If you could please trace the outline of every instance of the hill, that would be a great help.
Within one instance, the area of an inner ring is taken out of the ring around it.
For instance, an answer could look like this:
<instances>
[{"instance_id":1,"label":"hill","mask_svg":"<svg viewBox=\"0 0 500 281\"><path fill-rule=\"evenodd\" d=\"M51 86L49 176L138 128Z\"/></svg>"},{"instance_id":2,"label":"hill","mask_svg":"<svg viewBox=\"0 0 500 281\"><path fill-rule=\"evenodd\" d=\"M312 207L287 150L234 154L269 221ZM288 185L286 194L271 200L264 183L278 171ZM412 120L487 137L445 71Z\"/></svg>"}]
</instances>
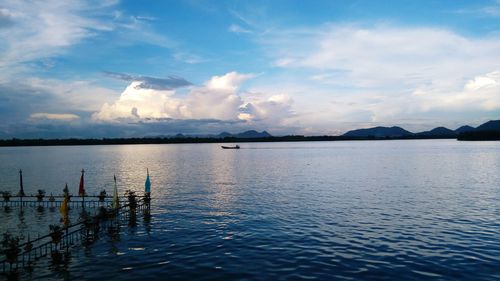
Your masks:
<instances>
[{"instance_id":1,"label":"hill","mask_svg":"<svg viewBox=\"0 0 500 281\"><path fill-rule=\"evenodd\" d=\"M348 137L380 137L384 138L391 137L404 137L413 135L414 134L400 127L395 126L391 127L387 127L377 126L379 127L351 130L341 136Z\"/></svg>"},{"instance_id":2,"label":"hill","mask_svg":"<svg viewBox=\"0 0 500 281\"><path fill-rule=\"evenodd\" d=\"M476 128L476 131L480 131L491 130L495 131L499 130L500 132L500 120L491 120L481 125Z\"/></svg>"},{"instance_id":3,"label":"hill","mask_svg":"<svg viewBox=\"0 0 500 281\"><path fill-rule=\"evenodd\" d=\"M415 135L420 136L446 138L453 138L457 136L457 133L454 131L445 127L438 127L428 131L426 131L418 133Z\"/></svg>"},{"instance_id":4,"label":"hill","mask_svg":"<svg viewBox=\"0 0 500 281\"><path fill-rule=\"evenodd\" d=\"M475 128L471 126L467 125L463 125L465 126L462 126L456 129L455 132L458 134L465 132L471 131L475 130Z\"/></svg>"},{"instance_id":5,"label":"hill","mask_svg":"<svg viewBox=\"0 0 500 281\"><path fill-rule=\"evenodd\" d=\"M238 138L260 138L273 137L266 131L258 132L254 130L248 130L250 131L241 132L243 133L234 134L231 136Z\"/></svg>"},{"instance_id":6,"label":"hill","mask_svg":"<svg viewBox=\"0 0 500 281\"><path fill-rule=\"evenodd\" d=\"M500 120L491 120L479 126L475 129L471 131L461 132L457 137L458 140L480 141L485 140L500 140Z\"/></svg>"}]
</instances>

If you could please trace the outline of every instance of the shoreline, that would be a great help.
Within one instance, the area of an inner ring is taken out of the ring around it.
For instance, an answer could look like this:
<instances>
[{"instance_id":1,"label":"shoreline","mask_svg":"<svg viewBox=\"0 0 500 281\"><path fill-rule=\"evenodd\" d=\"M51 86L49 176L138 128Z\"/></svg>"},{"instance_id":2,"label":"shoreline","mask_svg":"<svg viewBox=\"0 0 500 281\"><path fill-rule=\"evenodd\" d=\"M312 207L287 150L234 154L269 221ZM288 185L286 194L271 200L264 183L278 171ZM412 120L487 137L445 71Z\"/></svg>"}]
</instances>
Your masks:
<instances>
[{"instance_id":1,"label":"shoreline","mask_svg":"<svg viewBox=\"0 0 500 281\"><path fill-rule=\"evenodd\" d=\"M324 141L368 141L395 140L415 140L438 139L454 139L458 141L500 141L500 131L494 130L485 130L481 131L467 132L456 135L417 135L390 137L364 136L360 137L344 136L327 136L329 135L317 136L291 135L285 136L255 137L251 138L235 137L216 138L212 137L154 137L132 138L95 138L81 139L77 138L55 139L20 139L16 138L8 139L0 139L0 147L40 146L66 146L89 145L119 145L142 144L171 144L194 143L238 143L261 142L296 142L307 141L311 142Z\"/></svg>"},{"instance_id":2,"label":"shoreline","mask_svg":"<svg viewBox=\"0 0 500 281\"><path fill-rule=\"evenodd\" d=\"M201 143L240 143L263 142L301 142L306 141L310 142L327 141L373 141L396 140L417 140L440 139L450 139L461 140L456 137L394 137L355 137L333 136L284 136L282 137L250 138L226 138L222 139L214 138L119 138L87 139L20 139L0 140L0 147L44 146L60 146L103 145L119 145L142 144L178 144Z\"/></svg>"}]
</instances>

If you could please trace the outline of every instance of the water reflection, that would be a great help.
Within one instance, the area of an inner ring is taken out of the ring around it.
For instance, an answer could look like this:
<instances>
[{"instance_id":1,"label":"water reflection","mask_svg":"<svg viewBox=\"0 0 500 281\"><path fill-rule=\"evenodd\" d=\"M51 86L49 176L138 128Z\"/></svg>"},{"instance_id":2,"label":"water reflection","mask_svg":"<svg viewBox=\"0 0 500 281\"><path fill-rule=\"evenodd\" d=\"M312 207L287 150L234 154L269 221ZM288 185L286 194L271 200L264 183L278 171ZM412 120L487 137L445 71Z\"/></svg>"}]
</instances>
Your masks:
<instances>
[{"instance_id":1,"label":"water reflection","mask_svg":"<svg viewBox=\"0 0 500 281\"><path fill-rule=\"evenodd\" d=\"M150 168L152 185L152 216L142 213L118 223L111 219L106 222L105 237L92 245L85 254L75 250L67 269L74 274L90 279L120 278L134 281L148 275L152 279L254 279L367 279L418 280L425 278L438 280L453 276L459 279L490 280L497 276L498 238L498 188L500 160L499 144L476 144L445 141L407 142L386 142L359 142L268 144L244 144L239 151L222 151L217 144L85 147L34 149L15 148L10 156L0 155L0 180L10 182L10 169L16 177L19 164L27 163L25 185L27 193L46 184L36 174L46 174L48 192L68 178L70 187L77 187L79 172L83 166L88 172L89 193L105 187L111 194L114 172L117 176L120 192L130 189L142 194L146 168ZM35 209L25 209L23 229L46 229ZM18 227L20 219L17 207L9 212L0 211L1 229ZM59 220L59 213L45 210L42 215L47 220ZM24 157L24 161L12 164L2 158ZM78 211L72 209L70 216L77 220ZM45 275L53 279L61 279L50 272ZM17 176L12 182L17 186Z\"/></svg>"},{"instance_id":2,"label":"water reflection","mask_svg":"<svg viewBox=\"0 0 500 281\"><path fill-rule=\"evenodd\" d=\"M146 233L149 234L151 233L151 211L148 209L146 209L143 213L143 223Z\"/></svg>"},{"instance_id":3,"label":"water reflection","mask_svg":"<svg viewBox=\"0 0 500 281\"><path fill-rule=\"evenodd\" d=\"M212 153L211 158L212 160L210 168L212 177L210 181L214 186L211 186L212 195L211 199L213 200L212 209L217 210L214 212L222 212L224 213L232 209L234 205L234 201L239 197L238 193L240 189L236 184L237 181L236 176L236 171L242 168L242 165L239 165L238 158L240 151L232 150L220 150L216 147L212 147Z\"/></svg>"}]
</instances>

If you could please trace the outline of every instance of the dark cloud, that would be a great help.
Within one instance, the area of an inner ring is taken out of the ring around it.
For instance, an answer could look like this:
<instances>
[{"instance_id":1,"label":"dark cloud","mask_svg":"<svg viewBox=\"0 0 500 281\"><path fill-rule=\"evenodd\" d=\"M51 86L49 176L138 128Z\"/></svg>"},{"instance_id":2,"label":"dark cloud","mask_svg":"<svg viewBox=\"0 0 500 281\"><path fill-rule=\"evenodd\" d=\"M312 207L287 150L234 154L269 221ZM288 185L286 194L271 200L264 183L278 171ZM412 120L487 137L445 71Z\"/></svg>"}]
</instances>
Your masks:
<instances>
[{"instance_id":1,"label":"dark cloud","mask_svg":"<svg viewBox=\"0 0 500 281\"><path fill-rule=\"evenodd\" d=\"M130 75L130 74L105 71L104 74L110 77L121 80L131 82L133 81L141 83L136 87L144 89L166 90L170 90L178 88L192 85L192 83L188 81L181 77L173 76L169 76L166 78L161 78L146 76L134 75Z\"/></svg>"},{"instance_id":2,"label":"dark cloud","mask_svg":"<svg viewBox=\"0 0 500 281\"><path fill-rule=\"evenodd\" d=\"M6 139L15 137L20 138L113 138L173 136L179 133L186 134L200 135L207 134L217 134L224 131L230 131L239 132L255 128L243 121L237 120L232 120L228 121L213 119L191 119L187 120L179 119L162 118L160 119L147 119L137 122L99 123L85 122L87 121L70 123L57 120L33 120L30 122L25 122L6 124L0 124L0 138Z\"/></svg>"},{"instance_id":3,"label":"dark cloud","mask_svg":"<svg viewBox=\"0 0 500 281\"><path fill-rule=\"evenodd\" d=\"M20 83L6 83L4 84L0 84L0 119L3 123L16 122L26 119L32 112L44 112L55 107L60 107L55 96L49 92Z\"/></svg>"}]
</instances>

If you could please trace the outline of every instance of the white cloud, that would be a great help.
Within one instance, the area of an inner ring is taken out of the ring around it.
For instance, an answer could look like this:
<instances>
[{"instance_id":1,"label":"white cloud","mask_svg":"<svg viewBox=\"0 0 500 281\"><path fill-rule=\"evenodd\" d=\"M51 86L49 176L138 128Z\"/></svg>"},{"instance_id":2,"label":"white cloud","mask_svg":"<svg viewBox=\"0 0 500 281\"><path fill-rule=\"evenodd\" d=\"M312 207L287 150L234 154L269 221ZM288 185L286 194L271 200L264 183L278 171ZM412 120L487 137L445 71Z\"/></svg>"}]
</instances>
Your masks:
<instances>
[{"instance_id":1,"label":"white cloud","mask_svg":"<svg viewBox=\"0 0 500 281\"><path fill-rule=\"evenodd\" d=\"M53 56L60 54L68 47L86 38L93 36L99 31L112 30L112 25L108 22L101 20L98 16L102 9L106 9L111 3L76 1L45 1L41 2L25 1L4 1L2 13L9 12L11 23L10 27L0 29L0 36L2 40L0 44L0 69L6 69L14 67L19 67L21 63Z\"/></svg>"},{"instance_id":2,"label":"white cloud","mask_svg":"<svg viewBox=\"0 0 500 281\"><path fill-rule=\"evenodd\" d=\"M185 101L185 105L188 113L183 118L198 119L211 118L215 119L226 120L237 119L238 109L242 102L235 89L226 89L204 87L200 88L196 88L191 91Z\"/></svg>"},{"instance_id":3,"label":"white cloud","mask_svg":"<svg viewBox=\"0 0 500 281\"><path fill-rule=\"evenodd\" d=\"M465 89L469 91L473 91L497 86L500 82L500 71L496 71L496 72L489 73L483 76L478 76L471 80L467 82L466 86L465 84Z\"/></svg>"},{"instance_id":4,"label":"white cloud","mask_svg":"<svg viewBox=\"0 0 500 281\"><path fill-rule=\"evenodd\" d=\"M110 89L103 87L97 86L91 81L78 80L74 81L65 81L53 79L27 78L23 82L31 88L33 92L40 94L40 98L44 99L50 104L48 108L52 109L56 107L60 110L96 111L104 102L108 102L112 100L116 97L117 93Z\"/></svg>"},{"instance_id":5,"label":"white cloud","mask_svg":"<svg viewBox=\"0 0 500 281\"><path fill-rule=\"evenodd\" d=\"M4 81L0 83L0 119L4 125L15 124L33 119L30 115L36 113L60 113L60 112L77 115L84 119L92 112L98 110L103 103L114 100L118 93L112 90L94 85L92 82L84 81L67 81L51 79L25 78L18 81Z\"/></svg>"},{"instance_id":6,"label":"white cloud","mask_svg":"<svg viewBox=\"0 0 500 281\"><path fill-rule=\"evenodd\" d=\"M254 77L254 75L252 74L242 74L235 72L230 72L222 76L216 76L212 77L209 81L205 83L206 87L210 89L226 90L231 91L235 91L242 82L250 78Z\"/></svg>"},{"instance_id":7,"label":"white cloud","mask_svg":"<svg viewBox=\"0 0 500 281\"><path fill-rule=\"evenodd\" d=\"M447 112L457 118L461 112L471 113L463 117L469 123L471 117L479 119L485 115L500 111L498 81L500 62L494 58L500 57L500 37L468 37L440 28L415 28L381 25L370 27L327 24L319 27L287 30L276 30L255 38L263 46L274 66L280 68L280 75L261 82L261 88L288 88L293 90L287 92L294 101L294 110L297 115L297 125L318 132L341 126L337 122L383 122L395 124L407 119L424 120L429 128L436 125L446 125L447 120L442 115Z\"/></svg>"},{"instance_id":8,"label":"white cloud","mask_svg":"<svg viewBox=\"0 0 500 281\"><path fill-rule=\"evenodd\" d=\"M46 113L34 113L30 115L31 120L32 119L45 119L52 120L69 121L73 121L79 119L80 117L74 114L67 114L69 113L64 114Z\"/></svg>"},{"instance_id":9,"label":"white cloud","mask_svg":"<svg viewBox=\"0 0 500 281\"><path fill-rule=\"evenodd\" d=\"M260 99L256 99L253 101L251 101L242 106L242 113L240 113L240 118L245 120L257 122L260 121L271 124L274 126L280 125L284 125L282 122L293 115L292 105L293 101L288 95L282 94L280 95L274 95L264 100Z\"/></svg>"},{"instance_id":10,"label":"white cloud","mask_svg":"<svg viewBox=\"0 0 500 281\"><path fill-rule=\"evenodd\" d=\"M222 76L214 76L202 86L191 88L186 97L177 97L175 90L168 90L146 89L138 87L140 82L132 82L121 95L119 99L112 104L105 103L100 110L93 115L93 120L104 121L115 121L128 118L163 118L186 119L200 119L209 118L225 120L237 119L238 113L238 109L242 102L241 98L237 94L239 85L246 79L253 77L251 74L242 74L234 72L230 72Z\"/></svg>"},{"instance_id":11,"label":"white cloud","mask_svg":"<svg viewBox=\"0 0 500 281\"><path fill-rule=\"evenodd\" d=\"M431 82L437 79L464 79L482 73L500 68L500 63L490 58L500 57L500 38L467 38L443 29L423 28L395 28L389 27L361 28L350 26L329 26L319 30L312 30L308 33L302 30L296 34L286 34L288 41L283 38L278 38L280 45L275 47L272 56L277 56L277 61L287 61L278 65L290 68L305 68L321 72L338 71L349 73L343 83L352 87L367 88L391 88L395 85L412 86ZM303 42L294 45L303 36Z\"/></svg>"},{"instance_id":12,"label":"white cloud","mask_svg":"<svg viewBox=\"0 0 500 281\"><path fill-rule=\"evenodd\" d=\"M88 1L81 0L67 1L50 0L44 1L14 0L5 0L0 5L0 57L1 78L19 75L28 71L33 71L28 63L48 60L70 53L70 48L85 41L105 34L111 38L109 45L115 47L133 45L138 43L154 45L176 50L182 47L165 35L154 32L150 22L155 19L147 16L128 15L118 9L118 1L98 1L94 0ZM190 56L183 59L191 63L197 62L201 59Z\"/></svg>"},{"instance_id":13,"label":"white cloud","mask_svg":"<svg viewBox=\"0 0 500 281\"><path fill-rule=\"evenodd\" d=\"M258 97L251 97L246 103L242 98L238 87L246 80L255 76L251 74L241 74L234 71L221 76L214 76L201 86L191 88L185 97L178 95L175 90L165 91L137 87L139 82L132 82L121 95L119 99L113 103L105 103L98 112L94 113L92 117L95 121L104 122L119 122L123 121L167 118L178 119L190 119L241 120L270 126L274 126L292 114L291 106L292 102L286 95L275 95L265 99Z\"/></svg>"},{"instance_id":14,"label":"white cloud","mask_svg":"<svg viewBox=\"0 0 500 281\"><path fill-rule=\"evenodd\" d=\"M146 89L140 87L141 82L134 81L124 91L116 102L110 104L106 103L101 107L99 111L93 114L92 119L102 121L113 121L121 119L157 118L176 118L182 115L180 101L172 97L175 91L170 90L164 90Z\"/></svg>"},{"instance_id":15,"label":"white cloud","mask_svg":"<svg viewBox=\"0 0 500 281\"><path fill-rule=\"evenodd\" d=\"M438 110L443 112L456 111L484 110L491 111L500 109L500 72L496 71L475 77L464 84L462 89L455 91L450 90L448 91L442 89L446 86L441 87L431 86L418 88L413 93L413 100L419 107L418 109L423 111Z\"/></svg>"}]
</instances>

